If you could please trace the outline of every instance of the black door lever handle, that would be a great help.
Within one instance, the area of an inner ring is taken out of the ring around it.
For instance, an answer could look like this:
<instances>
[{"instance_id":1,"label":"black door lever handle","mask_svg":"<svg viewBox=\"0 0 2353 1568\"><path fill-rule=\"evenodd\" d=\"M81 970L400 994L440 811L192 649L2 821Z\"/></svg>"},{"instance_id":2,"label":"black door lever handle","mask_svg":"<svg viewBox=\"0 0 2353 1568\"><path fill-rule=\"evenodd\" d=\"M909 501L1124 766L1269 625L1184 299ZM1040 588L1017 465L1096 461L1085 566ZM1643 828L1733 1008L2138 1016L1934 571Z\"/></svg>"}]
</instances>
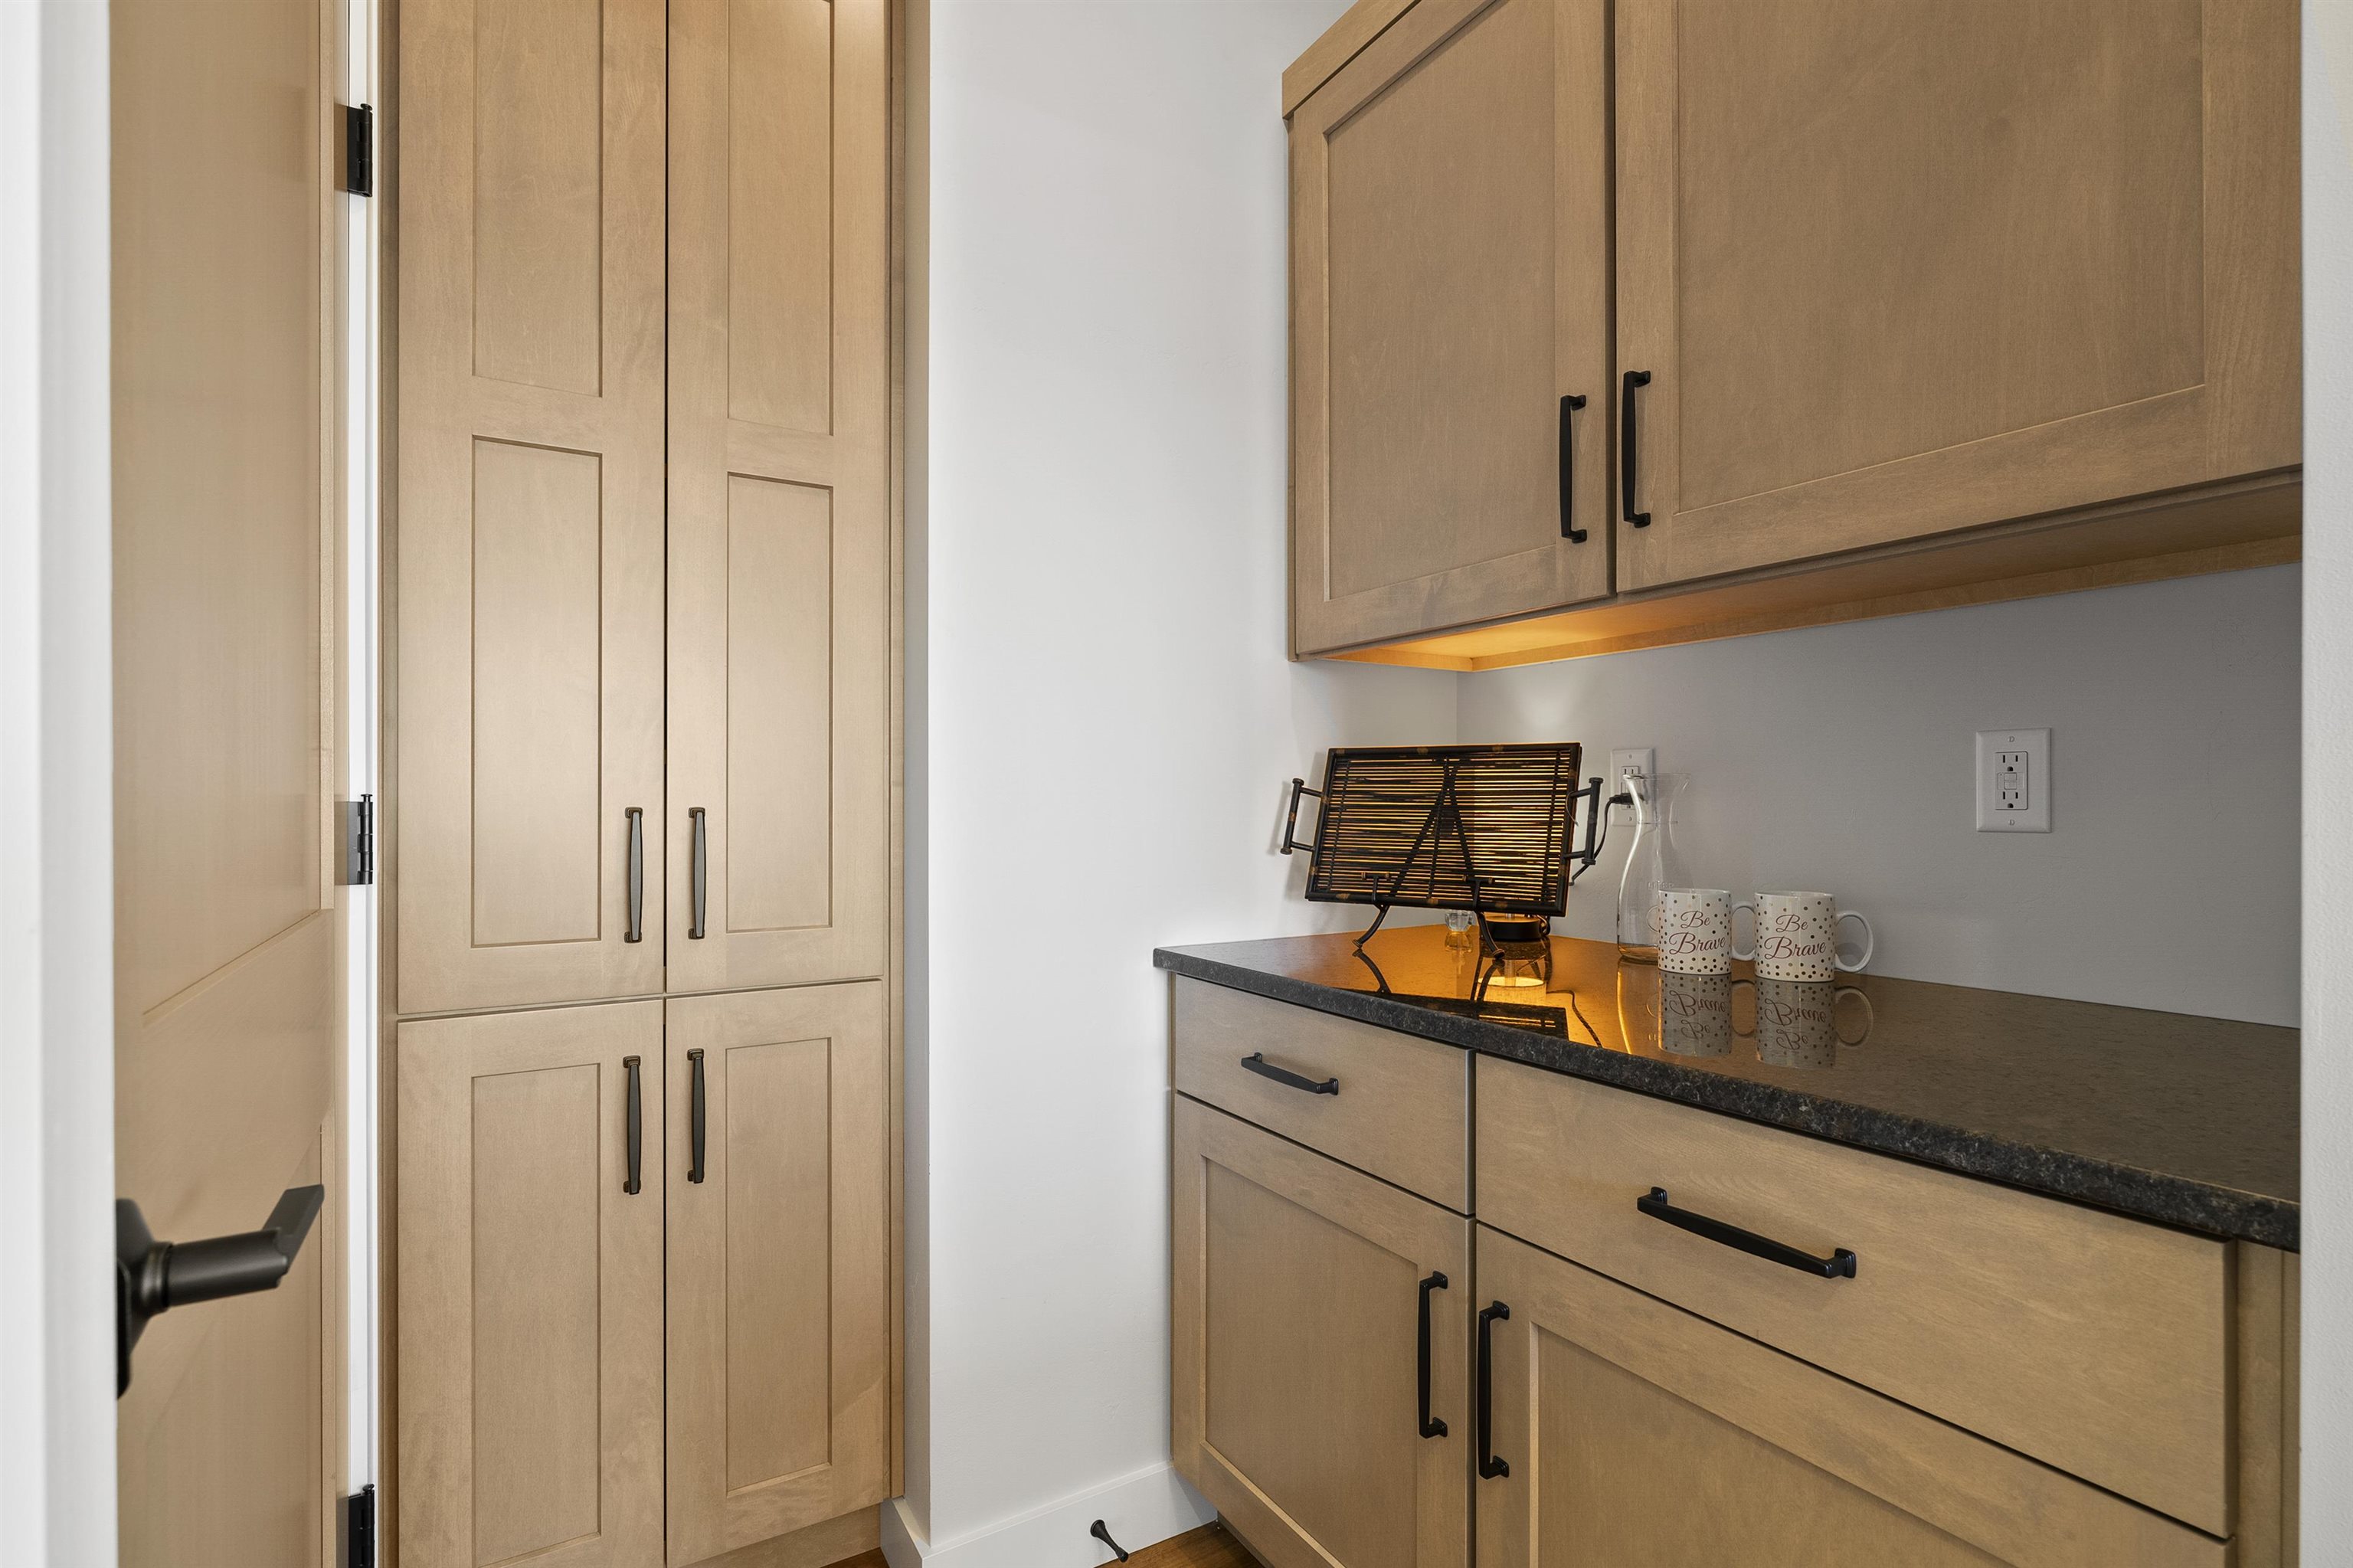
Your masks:
<instances>
[{"instance_id":1,"label":"black door lever handle","mask_svg":"<svg viewBox=\"0 0 2353 1568\"><path fill-rule=\"evenodd\" d=\"M177 1244L154 1240L136 1201L118 1198L116 1207L118 1398L128 1389L132 1351L150 1320L173 1308L275 1288L290 1268L324 1203L325 1187L313 1185L285 1190L260 1230Z\"/></svg>"}]
</instances>

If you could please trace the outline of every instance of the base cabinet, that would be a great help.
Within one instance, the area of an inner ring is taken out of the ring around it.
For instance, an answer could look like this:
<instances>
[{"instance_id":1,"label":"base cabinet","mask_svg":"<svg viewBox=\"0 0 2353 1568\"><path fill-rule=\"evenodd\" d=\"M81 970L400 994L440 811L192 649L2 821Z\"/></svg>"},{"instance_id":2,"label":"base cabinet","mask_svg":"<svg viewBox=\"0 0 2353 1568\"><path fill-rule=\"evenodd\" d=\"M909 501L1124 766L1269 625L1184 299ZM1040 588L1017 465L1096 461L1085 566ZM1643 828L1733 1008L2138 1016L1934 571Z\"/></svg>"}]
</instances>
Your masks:
<instances>
[{"instance_id":1,"label":"base cabinet","mask_svg":"<svg viewBox=\"0 0 2353 1568\"><path fill-rule=\"evenodd\" d=\"M2002 1564L2038 1568L2124 1568L2225 1563L2226 1544L1481 1224L1477 1229L1478 1302L1502 1308L1476 1370L1481 1393L1493 1398L1493 1474L1476 1482L1478 1554L1482 1568L1662 1568L1736 1562L1751 1568L1954 1568Z\"/></svg>"},{"instance_id":2,"label":"base cabinet","mask_svg":"<svg viewBox=\"0 0 2353 1568\"><path fill-rule=\"evenodd\" d=\"M398 1560L404 1568L470 1568L526 1558L543 1568L649 1568L663 1561L663 1221L662 1004L646 1001L401 1023L397 1035Z\"/></svg>"},{"instance_id":3,"label":"base cabinet","mask_svg":"<svg viewBox=\"0 0 2353 1568\"><path fill-rule=\"evenodd\" d=\"M874 1505L889 1495L889 1160L885 997L880 981L671 1000L668 1003L668 1342L670 1562L683 1565Z\"/></svg>"},{"instance_id":4,"label":"base cabinet","mask_svg":"<svg viewBox=\"0 0 2353 1568\"><path fill-rule=\"evenodd\" d=\"M1179 1097L1175 1108L1173 1445L1176 1466L1273 1568L1464 1568L1469 1562L1468 1499L1469 1221L1229 1116Z\"/></svg>"},{"instance_id":5,"label":"base cabinet","mask_svg":"<svg viewBox=\"0 0 2353 1568\"><path fill-rule=\"evenodd\" d=\"M890 1493L890 1143L884 986L859 983L402 1022L397 1029L397 1546L402 1568L472 1568L525 1559L560 1568L678 1568L870 1510ZM833 1561L786 1552L776 1562Z\"/></svg>"}]
</instances>

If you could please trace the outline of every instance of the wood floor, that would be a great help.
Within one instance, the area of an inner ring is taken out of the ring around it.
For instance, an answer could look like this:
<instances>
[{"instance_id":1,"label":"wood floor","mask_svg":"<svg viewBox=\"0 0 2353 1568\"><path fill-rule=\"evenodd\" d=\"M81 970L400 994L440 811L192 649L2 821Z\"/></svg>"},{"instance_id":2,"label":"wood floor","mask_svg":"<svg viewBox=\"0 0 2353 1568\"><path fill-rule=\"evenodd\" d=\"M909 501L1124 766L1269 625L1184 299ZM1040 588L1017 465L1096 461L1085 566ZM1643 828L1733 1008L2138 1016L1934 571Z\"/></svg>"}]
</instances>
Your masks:
<instances>
[{"instance_id":1,"label":"wood floor","mask_svg":"<svg viewBox=\"0 0 2353 1568\"><path fill-rule=\"evenodd\" d=\"M1259 1568L1257 1562L1220 1524L1214 1523L1133 1553L1127 1568ZM881 1552L872 1551L837 1564L834 1568L887 1568Z\"/></svg>"}]
</instances>

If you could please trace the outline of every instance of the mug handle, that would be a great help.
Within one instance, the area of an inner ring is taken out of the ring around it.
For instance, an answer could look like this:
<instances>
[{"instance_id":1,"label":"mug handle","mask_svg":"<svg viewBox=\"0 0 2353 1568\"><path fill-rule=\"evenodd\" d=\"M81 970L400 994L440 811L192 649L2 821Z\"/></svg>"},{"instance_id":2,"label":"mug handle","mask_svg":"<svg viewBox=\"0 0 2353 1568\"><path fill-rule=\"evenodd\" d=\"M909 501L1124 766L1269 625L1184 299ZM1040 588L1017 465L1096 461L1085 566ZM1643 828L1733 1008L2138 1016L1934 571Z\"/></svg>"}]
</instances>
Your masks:
<instances>
[{"instance_id":1,"label":"mug handle","mask_svg":"<svg viewBox=\"0 0 2353 1568\"><path fill-rule=\"evenodd\" d=\"M1862 956L1852 964L1837 958L1833 950L1833 961L1837 969L1847 972L1859 972L1867 967L1875 947L1875 938L1869 920L1858 911L1844 910L1839 912L1834 922L1853 919L1862 926L1864 934Z\"/></svg>"},{"instance_id":2,"label":"mug handle","mask_svg":"<svg viewBox=\"0 0 2353 1568\"><path fill-rule=\"evenodd\" d=\"M1840 987L1832 1000L1832 1007L1834 1012L1839 1001L1852 996L1862 1004L1862 1028L1860 1033L1849 1040L1842 1033L1836 1034L1840 1044L1852 1047L1859 1045L1868 1039L1875 1022L1875 1012L1867 994L1859 988ZM1836 1032L1835 1021L1832 1029Z\"/></svg>"},{"instance_id":3,"label":"mug handle","mask_svg":"<svg viewBox=\"0 0 2353 1568\"><path fill-rule=\"evenodd\" d=\"M1752 1026L1748 1031L1740 1030L1736 1021L1731 1023L1732 1033L1743 1038L1753 1038L1756 1032L1755 1025L1755 1016L1752 1003ZM1752 979L1742 978L1732 980L1731 990L1736 991L1742 986L1748 986L1753 990L1757 989L1757 982Z\"/></svg>"},{"instance_id":4,"label":"mug handle","mask_svg":"<svg viewBox=\"0 0 2353 1568\"><path fill-rule=\"evenodd\" d=\"M1745 961L1754 960L1756 955L1754 941L1748 951L1742 951L1733 932L1736 929L1736 922L1730 917L1738 911L1747 910L1752 916L1752 938L1754 935L1757 912L1756 905L1749 901L1736 901L1730 905L1727 916L1727 937L1731 958Z\"/></svg>"}]
</instances>

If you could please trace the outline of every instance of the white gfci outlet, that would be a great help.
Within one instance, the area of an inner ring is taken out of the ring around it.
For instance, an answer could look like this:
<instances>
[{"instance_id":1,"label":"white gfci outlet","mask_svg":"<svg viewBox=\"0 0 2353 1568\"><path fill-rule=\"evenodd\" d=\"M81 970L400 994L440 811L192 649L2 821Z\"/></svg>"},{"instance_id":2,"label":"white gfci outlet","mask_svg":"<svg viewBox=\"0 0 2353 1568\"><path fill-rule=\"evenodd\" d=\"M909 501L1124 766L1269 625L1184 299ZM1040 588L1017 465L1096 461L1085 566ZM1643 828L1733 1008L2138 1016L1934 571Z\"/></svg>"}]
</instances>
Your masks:
<instances>
[{"instance_id":1,"label":"white gfci outlet","mask_svg":"<svg viewBox=\"0 0 2353 1568\"><path fill-rule=\"evenodd\" d=\"M1604 783L1603 797L1605 800L1624 791L1623 780L1628 770L1639 771L1647 778L1656 777L1656 753L1653 747L1638 748L1614 748L1609 753L1609 769ZM1614 810L1610 821L1618 822L1631 821L1632 814L1630 807L1620 806Z\"/></svg>"},{"instance_id":2,"label":"white gfci outlet","mask_svg":"<svg viewBox=\"0 0 2353 1568\"><path fill-rule=\"evenodd\" d=\"M2038 728L1976 732L1976 829L1980 832L2049 832L2051 789L2050 729Z\"/></svg>"}]
</instances>

